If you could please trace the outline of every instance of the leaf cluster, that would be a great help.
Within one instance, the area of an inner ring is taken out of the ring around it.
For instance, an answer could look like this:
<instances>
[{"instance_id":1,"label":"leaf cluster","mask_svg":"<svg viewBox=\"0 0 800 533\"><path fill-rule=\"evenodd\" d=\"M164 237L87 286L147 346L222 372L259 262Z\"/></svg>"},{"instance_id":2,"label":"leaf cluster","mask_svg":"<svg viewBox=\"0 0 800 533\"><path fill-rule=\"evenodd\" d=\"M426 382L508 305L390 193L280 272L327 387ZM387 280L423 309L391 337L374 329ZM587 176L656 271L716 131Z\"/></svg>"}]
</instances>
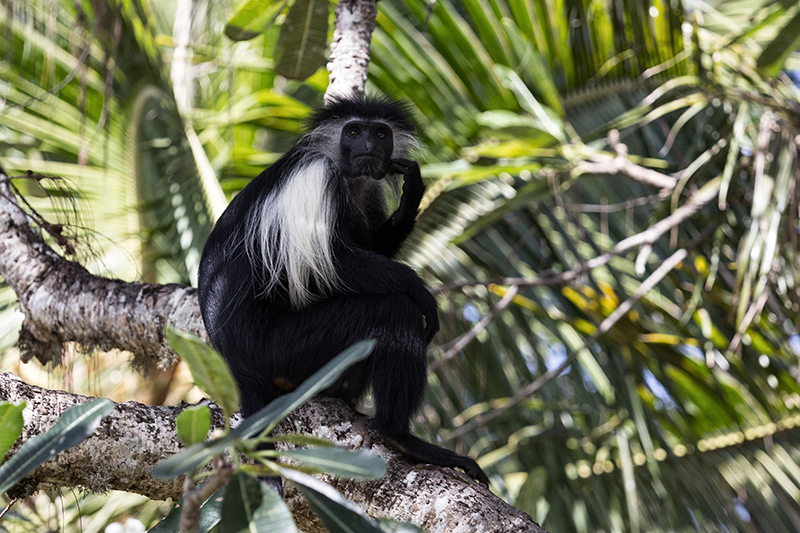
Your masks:
<instances>
[{"instance_id":1,"label":"leaf cluster","mask_svg":"<svg viewBox=\"0 0 800 533\"><path fill-rule=\"evenodd\" d=\"M278 423L300 405L332 384L351 365L368 357L376 341L361 341L337 356L292 392L280 397L232 429L228 423L239 407L239 390L225 362L213 349L192 335L168 329L167 336L172 347L188 365L197 384L225 412L226 424L223 433L204 440L209 429L210 411L208 406L199 406L176 419L177 431L187 446L186 450L162 461L153 468L153 475L161 480L186 475L213 484L222 475L225 487L217 490L194 510L187 504L188 494L153 531L177 531L181 523L179 517L189 512L200 513L200 531L218 530L223 531L296 531L290 511L279 495L263 480L263 476L281 476L293 482L308 500L312 508L329 531L354 532L393 531L369 518L357 507L346 500L334 489L308 474L325 473L348 479L377 479L385 474L386 463L371 451L336 448L326 441L302 435L268 436ZM228 456L232 459L235 474L224 474L218 465L210 475L201 471L204 465ZM311 447L280 452L274 450L275 442L287 442ZM256 464L240 463L240 456L249 457ZM293 459L292 463L277 462L282 458ZM189 490L202 490L201 486Z\"/></svg>"}]
</instances>

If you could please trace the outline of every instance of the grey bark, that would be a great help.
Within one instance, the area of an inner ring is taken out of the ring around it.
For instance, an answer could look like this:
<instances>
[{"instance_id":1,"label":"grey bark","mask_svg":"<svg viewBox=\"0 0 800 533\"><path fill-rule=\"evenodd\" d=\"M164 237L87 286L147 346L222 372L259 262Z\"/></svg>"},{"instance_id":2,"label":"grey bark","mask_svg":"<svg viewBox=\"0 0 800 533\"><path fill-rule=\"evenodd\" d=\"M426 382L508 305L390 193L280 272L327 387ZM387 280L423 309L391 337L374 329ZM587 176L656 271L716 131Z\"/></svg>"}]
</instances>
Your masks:
<instances>
[{"instance_id":1,"label":"grey bark","mask_svg":"<svg viewBox=\"0 0 800 533\"><path fill-rule=\"evenodd\" d=\"M10 496L26 496L39 490L63 487L84 487L92 491L122 490L142 494L150 498L159 500L179 497L182 489L182 478L166 482L157 480L150 475L150 470L155 463L178 452L181 448L175 429L174 419L183 407L149 406L133 402L117 403L114 412L103 420L93 436L80 445L65 451L35 470L9 492ZM51 428L69 407L92 400L92 398L57 390L49 390L29 385L11 373L0 373L0 401L25 402L23 434L10 451L10 457L26 440ZM218 409L214 417L217 426L223 426Z\"/></svg>"},{"instance_id":2,"label":"grey bark","mask_svg":"<svg viewBox=\"0 0 800 533\"><path fill-rule=\"evenodd\" d=\"M479 531L490 533L543 532L527 514L513 508L462 473L449 469L413 463L397 453L369 428L369 418L354 412L338 399L317 398L306 403L279 426L275 433L306 433L327 439L338 445L351 448L370 448L388 461L388 474L381 479L369 482L337 479L329 476L320 476L373 517L386 517L418 524L428 532ZM122 490L141 494L153 499L177 499L182 493L183 479L164 481L153 478L149 472L157 462L181 450L182 446L176 434L174 419L186 406L167 407L126 402L117 404L115 411L102 421L96 433L79 446L65 451L35 470L13 489L12 496L24 496L45 488L68 487L83 487L93 491ZM22 438L11 451L12 455L25 440L50 428L70 406L92 400L88 397L31 386L9 373L0 373L0 401L26 401L25 422ZM297 490L291 486L285 486L285 500L300 528L308 533L325 531ZM222 413L211 403L213 415L212 431L223 426Z\"/></svg>"},{"instance_id":3,"label":"grey bark","mask_svg":"<svg viewBox=\"0 0 800 533\"><path fill-rule=\"evenodd\" d=\"M377 14L376 0L340 0L336 8L336 17L329 65L329 85L325 95L325 103L338 96L360 95L364 93L370 57L370 45Z\"/></svg>"},{"instance_id":4,"label":"grey bark","mask_svg":"<svg viewBox=\"0 0 800 533\"><path fill-rule=\"evenodd\" d=\"M46 363L59 354L67 342L75 342L88 349L109 350L113 348L131 351L133 364L145 372L155 367L167 370L177 359L166 340L164 332L167 325L207 339L194 289L180 284L161 285L125 282L93 275L79 264L59 256L28 223L28 216L16 200L8 178L0 169L0 275L17 295L19 306L25 317L19 340L24 362L34 357Z\"/></svg>"}]
</instances>

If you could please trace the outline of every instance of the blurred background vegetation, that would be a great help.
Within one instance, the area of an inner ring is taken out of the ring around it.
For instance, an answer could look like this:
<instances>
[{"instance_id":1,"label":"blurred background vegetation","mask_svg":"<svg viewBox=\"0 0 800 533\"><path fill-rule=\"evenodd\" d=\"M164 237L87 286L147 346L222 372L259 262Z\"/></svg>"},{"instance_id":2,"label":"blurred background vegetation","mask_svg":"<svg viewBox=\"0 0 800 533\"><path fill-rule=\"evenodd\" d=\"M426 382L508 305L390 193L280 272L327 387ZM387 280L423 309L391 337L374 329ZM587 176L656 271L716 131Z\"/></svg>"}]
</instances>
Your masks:
<instances>
[{"instance_id":1,"label":"blurred background vegetation","mask_svg":"<svg viewBox=\"0 0 800 533\"><path fill-rule=\"evenodd\" d=\"M381 0L367 90L409 99L417 111L425 147L420 159L429 187L417 231L402 255L438 292L443 328L431 348L428 401L415 422L417 434L480 458L495 492L555 533L633 531L800 531L800 261L798 249L800 94L795 86L800 13L796 2L728 0ZM31 203L50 220L65 222L76 247L67 252L97 273L129 280L193 283L204 240L227 200L292 145L310 108L319 104L328 80L324 67L302 82L276 75L273 60L283 14L276 6L275 24L250 41L231 42L223 31L236 6L230 2L202 0L1 0L0 5L0 165L10 174L38 173L63 179L16 180ZM84 354L70 346L57 366L22 362L14 344L22 316L14 309L14 293L0 288L0 368L43 386L125 400L172 404L200 399L183 365L141 379L121 353ZM170 505L129 494L88 495L63 490L18 503L0 526L11 531L102 531L109 523L135 517L149 527ZM688 255L624 314L612 315L678 249ZM669 185L653 186L620 173L594 172L615 160L658 171ZM670 227L650 246L610 250L660 222ZM669 217L710 190L714 198L678 225ZM570 274L595 257L606 257L598 267Z\"/></svg>"}]
</instances>

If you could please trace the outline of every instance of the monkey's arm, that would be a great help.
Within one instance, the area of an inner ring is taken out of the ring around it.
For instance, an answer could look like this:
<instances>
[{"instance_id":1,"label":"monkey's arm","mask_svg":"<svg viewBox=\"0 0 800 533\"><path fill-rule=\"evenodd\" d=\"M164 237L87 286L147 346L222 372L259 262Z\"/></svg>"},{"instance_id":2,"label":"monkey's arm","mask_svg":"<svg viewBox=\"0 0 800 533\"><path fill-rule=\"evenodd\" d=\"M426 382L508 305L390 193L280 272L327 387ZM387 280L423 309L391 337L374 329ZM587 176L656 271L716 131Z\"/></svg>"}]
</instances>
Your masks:
<instances>
[{"instance_id":1,"label":"monkey's arm","mask_svg":"<svg viewBox=\"0 0 800 533\"><path fill-rule=\"evenodd\" d=\"M416 303L425 319L426 342L430 341L439 328L437 303L415 271L409 267L378 253L358 247L348 247L345 253L336 254L339 264L337 270L340 278L342 290L345 294L388 294L399 293L406 294Z\"/></svg>"},{"instance_id":2,"label":"monkey's arm","mask_svg":"<svg viewBox=\"0 0 800 533\"><path fill-rule=\"evenodd\" d=\"M413 229L421 200L424 194L425 188L421 176L419 166L415 161L404 159L392 159L393 170L404 177L402 196L397 209L379 229L374 238L375 251L389 257L396 255L402 243Z\"/></svg>"}]
</instances>

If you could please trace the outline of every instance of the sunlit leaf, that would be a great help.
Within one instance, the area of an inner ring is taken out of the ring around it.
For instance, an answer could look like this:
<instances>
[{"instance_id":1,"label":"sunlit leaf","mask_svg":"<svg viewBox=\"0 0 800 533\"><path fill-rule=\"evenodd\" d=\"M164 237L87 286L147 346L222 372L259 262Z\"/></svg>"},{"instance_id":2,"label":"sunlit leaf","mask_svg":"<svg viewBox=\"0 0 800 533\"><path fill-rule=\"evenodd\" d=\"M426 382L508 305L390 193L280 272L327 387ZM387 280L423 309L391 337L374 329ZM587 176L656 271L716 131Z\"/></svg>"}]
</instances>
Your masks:
<instances>
[{"instance_id":1,"label":"sunlit leaf","mask_svg":"<svg viewBox=\"0 0 800 533\"><path fill-rule=\"evenodd\" d=\"M25 401L18 404L14 404L9 402L2 402L0 405L0 463L8 451L13 445L21 434L24 423L22 412L26 406Z\"/></svg>"},{"instance_id":2,"label":"sunlit leaf","mask_svg":"<svg viewBox=\"0 0 800 533\"><path fill-rule=\"evenodd\" d=\"M352 450L335 447L328 447L324 448L307 448L283 451L280 455L297 460L322 472L347 479L378 479L386 473L386 462L380 457L370 450Z\"/></svg>"},{"instance_id":3,"label":"sunlit leaf","mask_svg":"<svg viewBox=\"0 0 800 533\"><path fill-rule=\"evenodd\" d=\"M153 476L159 479L168 479L193 472L198 469L214 457L222 453L228 448L236 444L236 439L229 434L216 440L199 442L178 453L167 458L156 464L151 471Z\"/></svg>"},{"instance_id":4,"label":"sunlit leaf","mask_svg":"<svg viewBox=\"0 0 800 533\"><path fill-rule=\"evenodd\" d=\"M280 11L285 6L286 2L279 0L245 0L242 4L238 6L225 27L225 34L231 39L235 41L242 41L251 39L257 36L266 30L269 25L273 23L275 18Z\"/></svg>"},{"instance_id":5,"label":"sunlit leaf","mask_svg":"<svg viewBox=\"0 0 800 533\"><path fill-rule=\"evenodd\" d=\"M222 357L203 341L194 335L167 328L166 332L168 340L173 349L187 364L197 385L201 389L216 403L223 409L227 420L239 409L240 395L238 387L227 365Z\"/></svg>"},{"instance_id":6,"label":"sunlit leaf","mask_svg":"<svg viewBox=\"0 0 800 533\"><path fill-rule=\"evenodd\" d=\"M294 483L303 494L314 512L330 533L380 533L381 529L358 507L347 500L332 487L308 475L288 469L281 469L281 475Z\"/></svg>"},{"instance_id":7,"label":"sunlit leaf","mask_svg":"<svg viewBox=\"0 0 800 533\"><path fill-rule=\"evenodd\" d=\"M757 67L765 69L774 77L783 67L790 54L795 53L800 45L800 12L790 19L774 39L770 41L758 58Z\"/></svg>"},{"instance_id":8,"label":"sunlit leaf","mask_svg":"<svg viewBox=\"0 0 800 533\"><path fill-rule=\"evenodd\" d=\"M194 444L205 440L211 425L211 412L208 406L204 405L186 407L176 418L176 427L178 435L185 446L190 446Z\"/></svg>"}]
</instances>

